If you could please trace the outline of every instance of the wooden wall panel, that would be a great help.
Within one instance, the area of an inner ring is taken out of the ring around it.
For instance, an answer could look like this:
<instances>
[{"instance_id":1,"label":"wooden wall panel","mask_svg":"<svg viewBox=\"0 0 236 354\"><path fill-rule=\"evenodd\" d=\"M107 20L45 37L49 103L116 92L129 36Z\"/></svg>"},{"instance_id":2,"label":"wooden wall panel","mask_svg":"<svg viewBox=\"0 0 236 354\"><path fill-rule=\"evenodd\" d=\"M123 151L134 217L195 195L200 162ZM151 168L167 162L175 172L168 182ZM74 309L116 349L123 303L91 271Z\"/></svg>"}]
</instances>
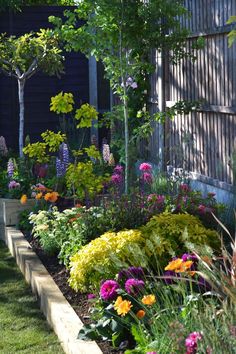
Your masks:
<instances>
[{"instance_id":1,"label":"wooden wall panel","mask_svg":"<svg viewBox=\"0 0 236 354\"><path fill-rule=\"evenodd\" d=\"M165 100L175 102L179 100L202 100L203 104L201 110L188 115L176 117L173 122L167 125L169 130L165 132L169 139L165 139L166 162L176 167L183 167L191 171L232 184L232 154L236 146L236 43L229 49L227 35L233 26L226 25L227 19L232 15L236 15L236 0L185 0L185 5L191 13L191 19L182 20L182 25L188 27L191 33L188 39L187 49L195 41L198 35L202 35L205 39L205 47L196 53L197 59L193 62L188 59L182 59L178 65L168 65L168 77L166 81L168 96Z\"/></svg>"}]
</instances>

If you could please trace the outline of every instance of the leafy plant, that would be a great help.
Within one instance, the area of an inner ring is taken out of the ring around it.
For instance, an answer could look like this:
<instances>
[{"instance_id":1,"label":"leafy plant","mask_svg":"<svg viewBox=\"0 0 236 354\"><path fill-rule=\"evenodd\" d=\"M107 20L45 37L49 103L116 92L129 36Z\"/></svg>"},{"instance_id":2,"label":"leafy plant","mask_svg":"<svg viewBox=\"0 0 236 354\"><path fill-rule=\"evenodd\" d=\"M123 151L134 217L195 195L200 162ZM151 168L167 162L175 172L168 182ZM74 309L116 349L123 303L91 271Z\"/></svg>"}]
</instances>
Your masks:
<instances>
[{"instance_id":1,"label":"leafy plant","mask_svg":"<svg viewBox=\"0 0 236 354\"><path fill-rule=\"evenodd\" d=\"M84 291L97 286L102 278L108 278L113 277L120 267L126 265L142 266L146 267L149 263L149 267L156 269L170 256L174 256L178 252L186 250L185 242L188 241L198 244L209 244L217 247L219 244L217 231L206 229L196 217L186 214L172 214L164 213L154 217L144 226L139 230L131 230L116 232L108 232L92 241L86 245L76 254L71 258L70 269L70 284L73 289Z\"/></svg>"}]
</instances>

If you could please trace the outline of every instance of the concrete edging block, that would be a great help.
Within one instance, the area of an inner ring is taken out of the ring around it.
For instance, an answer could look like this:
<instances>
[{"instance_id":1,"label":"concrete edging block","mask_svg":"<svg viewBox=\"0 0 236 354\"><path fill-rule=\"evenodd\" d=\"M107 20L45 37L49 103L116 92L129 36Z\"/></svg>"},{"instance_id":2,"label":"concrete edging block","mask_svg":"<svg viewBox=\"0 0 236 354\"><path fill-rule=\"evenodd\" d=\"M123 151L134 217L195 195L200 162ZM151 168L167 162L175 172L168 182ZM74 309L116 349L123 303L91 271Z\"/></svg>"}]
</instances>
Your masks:
<instances>
[{"instance_id":1,"label":"concrete edging block","mask_svg":"<svg viewBox=\"0 0 236 354\"><path fill-rule=\"evenodd\" d=\"M26 280L31 286L33 293L37 295L40 301L40 306L48 322L54 330L57 335L66 354L102 354L101 350L95 342L91 341L84 341L76 339L79 331L83 325L81 321L71 306L65 298L58 287L37 256L32 250L30 245L19 230L13 227L6 227L2 237L9 249L11 253L16 259L18 265L24 275Z\"/></svg>"}]
</instances>

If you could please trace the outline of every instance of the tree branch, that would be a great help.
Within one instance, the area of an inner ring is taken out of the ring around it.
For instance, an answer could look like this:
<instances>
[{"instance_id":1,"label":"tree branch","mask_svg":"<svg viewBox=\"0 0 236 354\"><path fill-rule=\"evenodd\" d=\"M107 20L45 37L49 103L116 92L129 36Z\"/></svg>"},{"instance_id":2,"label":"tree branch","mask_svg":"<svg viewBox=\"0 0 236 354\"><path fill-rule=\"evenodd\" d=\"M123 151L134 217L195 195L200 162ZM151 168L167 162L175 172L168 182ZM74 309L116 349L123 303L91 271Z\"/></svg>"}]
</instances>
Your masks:
<instances>
[{"instance_id":1,"label":"tree branch","mask_svg":"<svg viewBox=\"0 0 236 354\"><path fill-rule=\"evenodd\" d=\"M18 76L13 73L14 72L9 72L3 68L1 66L0 68L0 72L1 72L5 75L10 77L14 77L14 78L18 79Z\"/></svg>"}]
</instances>

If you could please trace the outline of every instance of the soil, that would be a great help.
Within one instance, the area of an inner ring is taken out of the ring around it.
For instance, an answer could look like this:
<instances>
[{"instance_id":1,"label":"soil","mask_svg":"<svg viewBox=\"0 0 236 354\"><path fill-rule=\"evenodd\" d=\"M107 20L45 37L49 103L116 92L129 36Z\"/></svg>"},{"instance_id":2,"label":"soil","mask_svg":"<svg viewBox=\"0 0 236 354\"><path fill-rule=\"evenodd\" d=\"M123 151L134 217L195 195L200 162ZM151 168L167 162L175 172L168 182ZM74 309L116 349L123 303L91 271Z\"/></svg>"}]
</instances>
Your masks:
<instances>
[{"instance_id":1,"label":"soil","mask_svg":"<svg viewBox=\"0 0 236 354\"><path fill-rule=\"evenodd\" d=\"M72 289L68 285L69 272L63 265L59 264L58 260L56 256L47 256L40 246L37 240L32 238L30 235L25 235L26 238L34 251L38 256L53 279L65 297L79 317L84 324L91 324L90 311L91 305L88 300L86 294L77 293ZM104 354L123 354L124 351L112 348L108 341L97 341L98 345Z\"/></svg>"}]
</instances>

